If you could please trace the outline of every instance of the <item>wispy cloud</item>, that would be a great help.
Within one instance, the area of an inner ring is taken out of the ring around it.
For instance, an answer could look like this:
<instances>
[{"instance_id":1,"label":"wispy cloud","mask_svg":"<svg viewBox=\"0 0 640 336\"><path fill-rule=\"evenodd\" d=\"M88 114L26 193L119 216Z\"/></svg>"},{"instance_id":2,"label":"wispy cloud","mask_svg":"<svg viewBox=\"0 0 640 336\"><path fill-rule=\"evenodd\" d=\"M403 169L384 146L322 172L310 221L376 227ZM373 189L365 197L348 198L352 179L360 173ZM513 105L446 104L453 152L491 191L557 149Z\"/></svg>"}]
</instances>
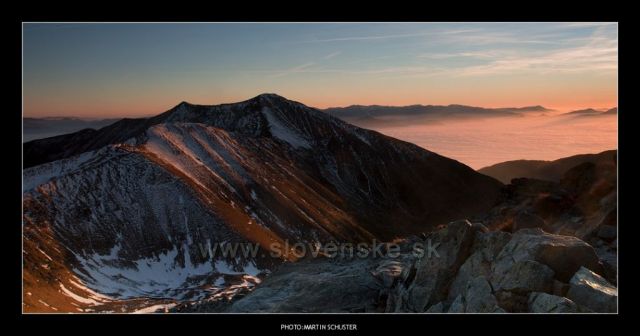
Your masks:
<instances>
[{"instance_id":1,"label":"wispy cloud","mask_svg":"<svg viewBox=\"0 0 640 336\"><path fill-rule=\"evenodd\" d=\"M617 25L617 22L569 22L571 23L566 23L562 24L562 26L571 28L573 27L577 28L588 27L593 27L612 26Z\"/></svg>"},{"instance_id":2,"label":"wispy cloud","mask_svg":"<svg viewBox=\"0 0 640 336\"><path fill-rule=\"evenodd\" d=\"M593 27L591 35L578 38L571 34L563 34L561 29L556 28L547 30L541 33L532 34L512 45L519 37L517 33L503 32L457 36L448 40L457 46L462 42L465 47L456 47L463 51L449 52L428 52L416 55L418 61L438 64L445 60L457 59L456 63L444 66L438 71L439 75L456 77L465 76L481 76L529 73L533 74L566 73L611 73L617 71L617 39L609 24L594 24L587 27ZM545 47L522 47L519 43L536 43L543 40L551 45Z\"/></svg>"},{"instance_id":3,"label":"wispy cloud","mask_svg":"<svg viewBox=\"0 0 640 336\"><path fill-rule=\"evenodd\" d=\"M417 37L446 35L447 36L457 35L469 33L474 33L480 31L477 29L453 29L449 30L425 31L410 33L391 34L375 35L353 36L338 37L313 39L304 41L300 41L297 43L315 43L334 42L357 41L377 40L400 39Z\"/></svg>"},{"instance_id":4,"label":"wispy cloud","mask_svg":"<svg viewBox=\"0 0 640 336\"><path fill-rule=\"evenodd\" d=\"M303 41L299 43L315 43L332 42L355 41L375 40L403 38L425 36L431 34L427 32L422 32L420 33L399 34L383 35L357 36L343 37L330 38L320 39L315 39Z\"/></svg>"},{"instance_id":5,"label":"wispy cloud","mask_svg":"<svg viewBox=\"0 0 640 336\"><path fill-rule=\"evenodd\" d=\"M308 62L303 64L296 66L283 70L274 71L275 73L271 76L275 78L297 73L306 72L304 71L316 64L315 62Z\"/></svg>"},{"instance_id":6,"label":"wispy cloud","mask_svg":"<svg viewBox=\"0 0 640 336\"><path fill-rule=\"evenodd\" d=\"M417 55L417 58L422 59L431 59L436 60L456 58L468 58L489 59L496 58L502 56L506 54L513 53L511 50L484 50L482 51L470 51L450 53L425 53Z\"/></svg>"},{"instance_id":7,"label":"wispy cloud","mask_svg":"<svg viewBox=\"0 0 640 336\"><path fill-rule=\"evenodd\" d=\"M341 54L343 52L339 51L337 51L332 53L331 53L325 56L324 57L325 60L331 59Z\"/></svg>"},{"instance_id":8,"label":"wispy cloud","mask_svg":"<svg viewBox=\"0 0 640 336\"><path fill-rule=\"evenodd\" d=\"M431 36L425 40L424 52L414 55L414 61L398 64L388 61L369 62L365 59L348 67L336 65L328 66L323 61L337 57L343 51L335 51L308 62L285 69L267 70L261 71L271 73L274 78L295 74L324 74L328 73L358 75L376 75L410 77L447 77L488 76L519 74L608 73L617 72L617 39L611 23L584 23L584 27L592 28L591 35L581 36L566 33L565 24L550 25L530 32L523 28L508 30L500 26L489 26L476 29L443 29L404 34L374 35L342 37L309 41L314 42L394 39L421 36ZM457 62L442 62L453 58ZM446 44L446 48L440 48L439 44ZM576 27L583 24L577 22Z\"/></svg>"},{"instance_id":9,"label":"wispy cloud","mask_svg":"<svg viewBox=\"0 0 640 336\"><path fill-rule=\"evenodd\" d=\"M617 72L617 56L618 52L617 41L594 36L587 44L579 46L559 49L543 52L515 54L495 59L486 64L466 67L452 71L454 75L469 76L501 74L516 74L526 72L530 72L538 74L558 73L607 72Z\"/></svg>"}]
</instances>

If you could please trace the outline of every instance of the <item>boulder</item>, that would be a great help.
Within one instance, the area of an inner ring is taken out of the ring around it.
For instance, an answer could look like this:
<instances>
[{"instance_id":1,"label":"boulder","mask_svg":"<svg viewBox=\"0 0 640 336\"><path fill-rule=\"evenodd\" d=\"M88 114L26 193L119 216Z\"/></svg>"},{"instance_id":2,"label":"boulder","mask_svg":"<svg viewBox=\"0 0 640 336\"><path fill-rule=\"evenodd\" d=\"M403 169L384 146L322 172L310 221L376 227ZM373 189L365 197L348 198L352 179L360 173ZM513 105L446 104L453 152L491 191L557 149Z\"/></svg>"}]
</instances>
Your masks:
<instances>
[{"instance_id":1,"label":"boulder","mask_svg":"<svg viewBox=\"0 0 640 336\"><path fill-rule=\"evenodd\" d=\"M492 264L498 254L511 238L511 234L503 231L492 231L494 232L480 233L477 234L472 248L473 254L463 263L450 286L448 298L452 300L460 294L462 294L466 289L468 282L478 276L490 277Z\"/></svg>"},{"instance_id":2,"label":"boulder","mask_svg":"<svg viewBox=\"0 0 640 336\"><path fill-rule=\"evenodd\" d=\"M607 225L601 225L597 231L597 237L608 242L610 242L616 239L617 237L617 229L615 226Z\"/></svg>"},{"instance_id":3,"label":"boulder","mask_svg":"<svg viewBox=\"0 0 640 336\"><path fill-rule=\"evenodd\" d=\"M513 232L515 232L521 229L534 228L543 228L546 226L546 222L540 217L528 211L524 211L519 213L518 213L514 219L512 228Z\"/></svg>"},{"instance_id":4,"label":"boulder","mask_svg":"<svg viewBox=\"0 0 640 336\"><path fill-rule=\"evenodd\" d=\"M553 295L565 297L570 285L557 280L554 280L553 284L552 293Z\"/></svg>"},{"instance_id":5,"label":"boulder","mask_svg":"<svg viewBox=\"0 0 640 336\"><path fill-rule=\"evenodd\" d=\"M485 277L479 276L470 281L464 296L465 308L465 312L470 313L489 313L494 312L498 308L497 304L497 300L493 294L491 286Z\"/></svg>"},{"instance_id":6,"label":"boulder","mask_svg":"<svg viewBox=\"0 0 640 336\"><path fill-rule=\"evenodd\" d=\"M504 310L498 306L498 301L494 295L490 284L486 278L482 276L480 276L471 280L468 284L464 293L456 297L452 303L448 311L450 313L487 313L504 312Z\"/></svg>"},{"instance_id":7,"label":"boulder","mask_svg":"<svg viewBox=\"0 0 640 336\"><path fill-rule=\"evenodd\" d=\"M617 301L618 297L617 288L613 286L602 277L586 268L582 267L571 279L569 289L567 293L567 297L579 305L584 306L594 312L603 313L613 313L617 312Z\"/></svg>"},{"instance_id":8,"label":"boulder","mask_svg":"<svg viewBox=\"0 0 640 336\"><path fill-rule=\"evenodd\" d=\"M503 274L494 274L495 289L521 293L534 292L551 292L553 287L554 279L553 280L554 272L552 269L545 265L532 260L524 260L514 263L510 269Z\"/></svg>"},{"instance_id":9,"label":"boulder","mask_svg":"<svg viewBox=\"0 0 640 336\"><path fill-rule=\"evenodd\" d=\"M465 312L465 308L464 299L462 295L458 295L449 308L448 313L463 313Z\"/></svg>"},{"instance_id":10,"label":"boulder","mask_svg":"<svg viewBox=\"0 0 640 336\"><path fill-rule=\"evenodd\" d=\"M549 294L541 292L532 292L529 297L528 305L529 307L529 312L534 313L578 313L578 306L574 302L564 297Z\"/></svg>"},{"instance_id":11,"label":"boulder","mask_svg":"<svg viewBox=\"0 0 640 336\"><path fill-rule=\"evenodd\" d=\"M256 289L237 301L226 312L239 313L247 312L260 313L324 313L328 312L339 313L375 311L377 304L377 299L382 288L381 281L372 275L371 271L376 265L375 260L363 259L352 259L344 260L319 258L304 260L285 265L265 279Z\"/></svg>"},{"instance_id":12,"label":"boulder","mask_svg":"<svg viewBox=\"0 0 640 336\"><path fill-rule=\"evenodd\" d=\"M381 282L384 287L391 287L394 283L401 275L406 266L402 263L398 261L392 260L382 260L379 264L373 272L372 270L372 275Z\"/></svg>"},{"instance_id":13,"label":"boulder","mask_svg":"<svg viewBox=\"0 0 640 336\"><path fill-rule=\"evenodd\" d=\"M515 233L510 241L505 246L496 259L492 272L495 274L505 274L512 266L515 262L526 260L533 260L538 262L547 266L555 272L555 278L563 282L568 282L573 274L581 267L585 267L597 273L601 274L603 270L598 257L594 249L587 243L575 237L550 234L545 232L540 229L524 229Z\"/></svg>"},{"instance_id":14,"label":"boulder","mask_svg":"<svg viewBox=\"0 0 640 336\"><path fill-rule=\"evenodd\" d=\"M450 283L460 267L469 256L476 232L469 221L463 220L450 223L444 228L433 233L428 239L437 253L430 256L426 254L415 262L414 270L396 289L390 296L394 298L390 311L424 312L426 308L438 302L446 299Z\"/></svg>"},{"instance_id":15,"label":"boulder","mask_svg":"<svg viewBox=\"0 0 640 336\"><path fill-rule=\"evenodd\" d=\"M444 306L443 302L440 302L436 304L431 306L429 309L427 309L426 313L444 313Z\"/></svg>"},{"instance_id":16,"label":"boulder","mask_svg":"<svg viewBox=\"0 0 640 336\"><path fill-rule=\"evenodd\" d=\"M519 293L507 291L496 291L495 294L497 300L500 307L508 312L517 313L521 313L528 312L528 293Z\"/></svg>"}]
</instances>

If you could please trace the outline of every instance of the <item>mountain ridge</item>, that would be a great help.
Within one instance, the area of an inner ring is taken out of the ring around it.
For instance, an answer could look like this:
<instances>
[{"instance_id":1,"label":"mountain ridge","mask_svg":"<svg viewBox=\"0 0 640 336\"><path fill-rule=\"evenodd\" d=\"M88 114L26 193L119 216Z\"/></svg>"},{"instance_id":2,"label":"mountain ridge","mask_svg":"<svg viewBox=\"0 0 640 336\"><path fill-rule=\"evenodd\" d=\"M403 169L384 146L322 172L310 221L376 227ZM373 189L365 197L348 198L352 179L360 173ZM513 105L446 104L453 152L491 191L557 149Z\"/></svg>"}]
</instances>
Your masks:
<instances>
[{"instance_id":1,"label":"mountain ridge","mask_svg":"<svg viewBox=\"0 0 640 336\"><path fill-rule=\"evenodd\" d=\"M229 281L228 269L234 268L251 278L268 269L275 260L259 257L206 260L199 259L199 244L222 241L256 243L265 253L270 251L272 243L294 242L315 243L331 241L354 242L377 240L386 241L409 234L424 232L450 220L478 215L491 208L503 184L460 163L406 142L354 126L320 111L274 95L262 95L239 103L211 106L182 103L153 118L124 120L97 131L84 131L35 143L26 157L49 150L48 162L26 168L23 172L26 189L23 193L26 255L29 260L26 289L32 293L37 290L36 283L44 277L59 279L41 296L25 298L30 310L49 309L38 300L67 307L69 298L56 287L59 283L78 295L89 290L109 296L109 305L121 305L143 297L163 297L179 301L207 294L199 286L213 286L210 290L221 295L238 284ZM148 274L164 269L181 281L164 278L156 280ZM51 264L47 256L60 255L61 264Z\"/></svg>"},{"instance_id":2,"label":"mountain ridge","mask_svg":"<svg viewBox=\"0 0 640 336\"><path fill-rule=\"evenodd\" d=\"M597 163L601 161L608 161L612 158L617 158L617 150L608 150L595 154L580 154L555 160L512 160L499 163L478 169L479 172L497 179L506 184L510 183L511 179L524 177L545 180L556 181L560 180L565 172L571 168L580 164L587 162Z\"/></svg>"}]
</instances>

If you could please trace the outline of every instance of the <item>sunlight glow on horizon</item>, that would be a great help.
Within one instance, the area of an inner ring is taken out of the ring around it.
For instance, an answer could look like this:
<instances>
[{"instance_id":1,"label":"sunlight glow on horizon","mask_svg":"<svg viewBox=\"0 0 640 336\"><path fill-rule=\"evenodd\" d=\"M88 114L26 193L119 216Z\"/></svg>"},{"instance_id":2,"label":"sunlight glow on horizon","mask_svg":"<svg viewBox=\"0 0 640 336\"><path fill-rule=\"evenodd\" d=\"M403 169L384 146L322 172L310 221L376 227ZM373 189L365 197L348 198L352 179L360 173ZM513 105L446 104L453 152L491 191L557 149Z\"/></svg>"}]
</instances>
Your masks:
<instances>
[{"instance_id":1,"label":"sunlight glow on horizon","mask_svg":"<svg viewBox=\"0 0 640 336\"><path fill-rule=\"evenodd\" d=\"M268 91L319 108L353 105L443 105L456 104L487 107L516 107L538 105L565 111L586 108L617 107L617 23L368 23L252 24L230 23L206 24L33 24L23 26L24 58L24 116L129 117L151 116L164 112L182 101L208 105L241 101Z\"/></svg>"}]
</instances>

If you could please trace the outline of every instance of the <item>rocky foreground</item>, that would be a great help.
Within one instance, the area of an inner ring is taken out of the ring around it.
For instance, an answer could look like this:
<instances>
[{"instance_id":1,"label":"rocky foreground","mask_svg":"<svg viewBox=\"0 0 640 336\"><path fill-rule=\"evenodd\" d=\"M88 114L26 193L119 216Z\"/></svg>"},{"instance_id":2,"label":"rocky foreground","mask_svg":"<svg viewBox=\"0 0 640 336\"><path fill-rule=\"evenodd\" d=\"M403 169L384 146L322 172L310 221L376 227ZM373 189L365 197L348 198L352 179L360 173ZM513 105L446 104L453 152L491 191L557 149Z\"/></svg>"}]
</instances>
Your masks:
<instances>
[{"instance_id":1,"label":"rocky foreground","mask_svg":"<svg viewBox=\"0 0 640 336\"><path fill-rule=\"evenodd\" d=\"M617 313L617 163L614 151L608 159L580 164L567 171L558 182L523 178L513 180L504 189L501 198L489 213L470 222L466 220L452 222L430 233L410 237L399 243L401 253L375 258L316 258L283 265L246 296L225 302L211 301L176 306L175 312L302 312L311 313L330 312L489 313ZM429 246L429 242L437 253L420 257L415 254L415 246Z\"/></svg>"},{"instance_id":2,"label":"rocky foreground","mask_svg":"<svg viewBox=\"0 0 640 336\"><path fill-rule=\"evenodd\" d=\"M305 312L309 313L328 312L343 312L478 313L615 313L617 309L617 291L614 278L607 278L603 265L592 246L575 237L550 234L538 229L522 229L516 232L490 231L481 224L472 224L467 221L456 221L431 234L406 240L400 244L401 253L393 257L358 259L331 258L311 259L285 265L269 277L252 292L244 297L227 303L215 302L175 307L177 312ZM414 253L413 244L430 241L437 253L419 258Z\"/></svg>"}]
</instances>

